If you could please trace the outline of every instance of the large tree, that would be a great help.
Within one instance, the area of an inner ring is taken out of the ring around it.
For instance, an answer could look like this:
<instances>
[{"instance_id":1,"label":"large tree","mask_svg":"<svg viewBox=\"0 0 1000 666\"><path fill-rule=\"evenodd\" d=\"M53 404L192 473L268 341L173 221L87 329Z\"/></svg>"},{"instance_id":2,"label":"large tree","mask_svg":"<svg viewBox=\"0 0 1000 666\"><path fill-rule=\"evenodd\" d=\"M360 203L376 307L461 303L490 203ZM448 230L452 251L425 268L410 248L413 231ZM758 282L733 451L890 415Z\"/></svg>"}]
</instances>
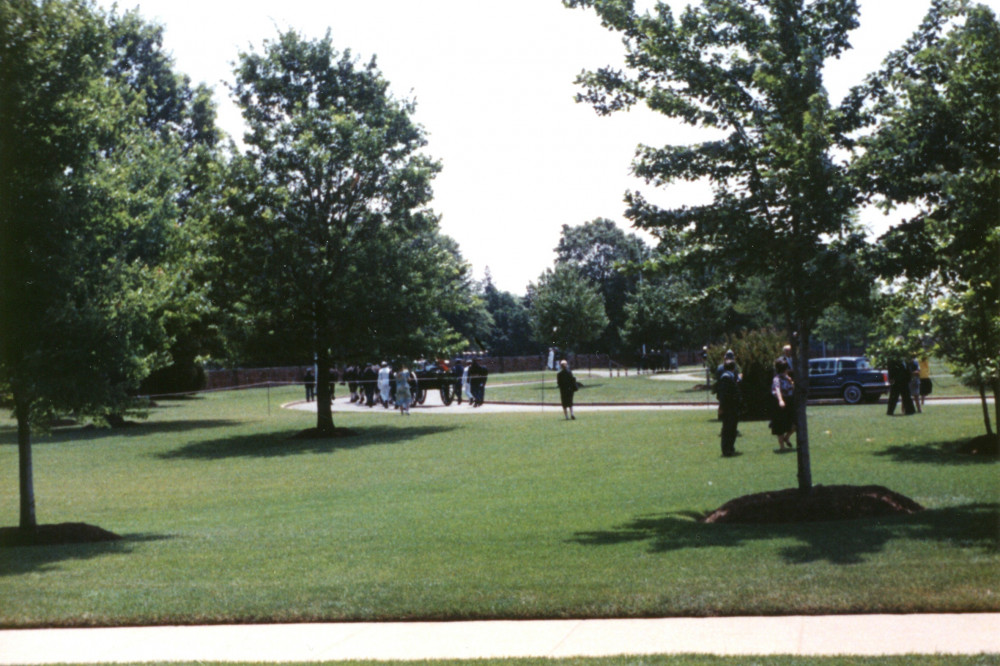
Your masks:
<instances>
[{"instance_id":1,"label":"large tree","mask_svg":"<svg viewBox=\"0 0 1000 666\"><path fill-rule=\"evenodd\" d=\"M650 256L649 248L641 238L634 234L627 234L612 221L603 217L575 227L563 224L562 235L556 248L556 264L567 264L577 268L581 276L597 287L602 296L609 323L597 342L603 350L613 353L622 351L620 330L625 322L625 305L629 295L636 291L639 281L638 267Z\"/></svg>"},{"instance_id":2,"label":"large tree","mask_svg":"<svg viewBox=\"0 0 1000 666\"><path fill-rule=\"evenodd\" d=\"M554 268L546 270L537 282L529 285L528 292L530 320L534 339L545 348L552 345L565 350L579 351L583 345L599 338L608 324L602 297L596 286L585 280L576 267L568 265L558 265Z\"/></svg>"},{"instance_id":3,"label":"large tree","mask_svg":"<svg viewBox=\"0 0 1000 666\"><path fill-rule=\"evenodd\" d=\"M130 76L136 62L134 53L123 47L142 25L134 15L107 15L85 0L50 1L12 0L0 4L0 333L0 388L11 395L18 426L21 529L36 527L30 435L52 417L68 412L107 421L135 404L132 396L142 378L167 360L167 336L162 322L163 304L174 295L172 268L165 258L178 233L180 213L177 203L183 177L174 129L150 124L150 91L143 80Z\"/></svg>"},{"instance_id":4,"label":"large tree","mask_svg":"<svg viewBox=\"0 0 1000 666\"><path fill-rule=\"evenodd\" d=\"M863 110L877 129L860 139L855 171L863 187L888 209L905 202L916 207L917 213L889 231L882 238L877 265L886 280L901 276L932 291L925 299L937 352L958 366L967 382L981 392L986 432L993 434L985 393L993 392L996 420L1000 418L1000 316L1000 84L1000 24L990 8L958 0L935 0L922 26L906 45L888 57L883 68L857 90L858 99L870 102Z\"/></svg>"},{"instance_id":5,"label":"large tree","mask_svg":"<svg viewBox=\"0 0 1000 666\"><path fill-rule=\"evenodd\" d=\"M241 53L236 69L235 95L248 126L244 153L233 161L228 214L215 241L226 261L247 326L274 325L285 345L317 363L319 376L326 376L335 358L371 359L374 354L417 352L437 339L444 347L455 343L450 325L440 312L457 306L456 293L471 285L457 251L437 231L438 218L427 207L432 195L430 184L440 165L418 151L426 144L423 129L412 120L413 102L395 99L375 63L361 64L349 51L337 52L329 34L313 42L290 30L265 43L262 52ZM317 432L334 432L327 382L318 382Z\"/></svg>"},{"instance_id":6,"label":"large tree","mask_svg":"<svg viewBox=\"0 0 1000 666\"><path fill-rule=\"evenodd\" d=\"M607 27L622 34L626 50L626 71L606 68L580 76L586 92L579 96L605 115L643 101L653 110L711 132L709 138L693 145L640 147L633 168L636 174L657 185L682 180L706 180L715 192L711 204L664 209L630 193L628 215L639 228L664 230L685 240L690 255L736 277L759 276L768 288L768 300L782 308L789 330L796 332L798 367L806 368L811 332L824 310L838 299L857 272L851 261L864 240L851 221L856 196L834 154L843 131L841 114L832 107L823 84L823 64L848 49L848 32L858 25L856 0L709 0L689 6L677 16L662 1L646 14L635 11L633 0L566 0L566 5L593 7ZM798 476L800 490L809 492L812 482L806 406L807 372L796 373Z\"/></svg>"}]
</instances>

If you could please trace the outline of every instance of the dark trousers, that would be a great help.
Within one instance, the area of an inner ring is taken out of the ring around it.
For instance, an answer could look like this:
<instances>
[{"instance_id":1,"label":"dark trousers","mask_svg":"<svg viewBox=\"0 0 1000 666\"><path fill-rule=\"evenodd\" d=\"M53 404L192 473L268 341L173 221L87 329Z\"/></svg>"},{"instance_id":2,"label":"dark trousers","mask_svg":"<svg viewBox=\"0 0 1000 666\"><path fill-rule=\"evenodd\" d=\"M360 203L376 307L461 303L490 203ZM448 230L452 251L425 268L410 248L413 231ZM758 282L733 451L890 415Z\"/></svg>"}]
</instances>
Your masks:
<instances>
[{"instance_id":1,"label":"dark trousers","mask_svg":"<svg viewBox=\"0 0 1000 666\"><path fill-rule=\"evenodd\" d=\"M893 415L898 401L902 399L903 414L910 415L915 413L915 407L909 391L909 380L903 382L895 382L891 384L888 401L887 415Z\"/></svg>"},{"instance_id":2,"label":"dark trousers","mask_svg":"<svg viewBox=\"0 0 1000 666\"><path fill-rule=\"evenodd\" d=\"M721 440L722 456L731 456L735 454L735 443L737 435L739 415L739 410L738 406L728 406L724 405L720 408L722 421Z\"/></svg>"}]
</instances>

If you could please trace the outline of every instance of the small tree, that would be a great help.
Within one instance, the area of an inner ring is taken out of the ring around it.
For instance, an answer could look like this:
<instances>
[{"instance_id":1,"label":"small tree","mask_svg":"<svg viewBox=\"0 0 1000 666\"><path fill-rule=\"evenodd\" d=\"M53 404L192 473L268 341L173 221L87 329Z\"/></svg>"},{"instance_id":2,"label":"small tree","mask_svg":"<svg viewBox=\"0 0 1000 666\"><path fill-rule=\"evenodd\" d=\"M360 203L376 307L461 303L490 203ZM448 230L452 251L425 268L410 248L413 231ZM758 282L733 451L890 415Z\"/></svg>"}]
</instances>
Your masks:
<instances>
[{"instance_id":1,"label":"small tree","mask_svg":"<svg viewBox=\"0 0 1000 666\"><path fill-rule=\"evenodd\" d=\"M662 209L634 193L628 195L629 216L638 227L672 235L684 241L688 254L739 280L758 276L767 288L767 300L782 309L787 329L796 333L798 366L806 367L811 334L818 319L861 275L854 260L865 239L851 217L858 197L835 153L847 128L844 114L832 107L823 84L823 64L848 49L848 33L857 26L857 0L710 0L689 6L676 18L668 5L659 2L651 11L639 15L631 0L564 0L568 6L594 7L606 26L621 33L626 47L626 73L609 67L580 76L585 92L578 97L605 115L644 101L651 109L694 126L715 130L713 137L692 145L639 148L633 167L636 174L655 184L704 179L712 184L715 197L711 205ZM809 376L802 374L796 384L796 397L799 489L810 492L812 481L806 402Z\"/></svg>"},{"instance_id":2,"label":"small tree","mask_svg":"<svg viewBox=\"0 0 1000 666\"><path fill-rule=\"evenodd\" d=\"M1000 422L1000 249L1000 228L997 224L1000 196L1000 24L990 8L962 0L935 0L922 26L904 47L888 57L884 67L855 92L857 100L869 100L867 120L878 125L874 132L859 139L860 155L853 170L862 187L889 209L902 202L917 206L918 213L882 236L877 265L882 276L890 280L901 277L931 285L933 306L928 314L937 343L936 352L953 362L981 395L987 434L993 433L985 394L993 392L996 421Z\"/></svg>"}]
</instances>

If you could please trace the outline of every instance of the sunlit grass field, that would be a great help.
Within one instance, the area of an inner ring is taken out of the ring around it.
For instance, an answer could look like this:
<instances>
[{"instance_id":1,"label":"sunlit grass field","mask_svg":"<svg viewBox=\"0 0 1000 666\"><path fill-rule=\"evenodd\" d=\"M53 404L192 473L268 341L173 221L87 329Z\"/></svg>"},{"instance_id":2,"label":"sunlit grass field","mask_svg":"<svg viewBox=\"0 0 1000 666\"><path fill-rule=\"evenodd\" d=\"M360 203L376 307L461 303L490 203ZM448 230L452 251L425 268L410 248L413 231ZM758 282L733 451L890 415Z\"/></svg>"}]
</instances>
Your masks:
<instances>
[{"instance_id":1,"label":"sunlit grass field","mask_svg":"<svg viewBox=\"0 0 1000 666\"><path fill-rule=\"evenodd\" d=\"M793 613L997 611L1000 606L1000 494L998 461L959 455L957 444L984 431L977 405L930 405L923 416L887 418L882 405L810 407L814 483L821 484L882 484L917 501L928 510L906 517L782 526L705 525L695 519L738 495L796 486L795 456L774 454L775 443L762 422L740 424L739 458L722 459L713 411L578 413L578 421L565 422L559 414L398 415L380 410L335 415L336 425L355 430L354 437L330 440L290 439L314 423L313 415L281 409L279 404L300 398L300 387L212 394L158 405L147 422L116 431L69 427L35 440L35 480L39 522L88 522L125 536L121 542L99 545L0 549L0 624L10 626L279 621L601 617ZM18 523L17 453L13 423L6 421L0 435L0 526Z\"/></svg>"}]
</instances>

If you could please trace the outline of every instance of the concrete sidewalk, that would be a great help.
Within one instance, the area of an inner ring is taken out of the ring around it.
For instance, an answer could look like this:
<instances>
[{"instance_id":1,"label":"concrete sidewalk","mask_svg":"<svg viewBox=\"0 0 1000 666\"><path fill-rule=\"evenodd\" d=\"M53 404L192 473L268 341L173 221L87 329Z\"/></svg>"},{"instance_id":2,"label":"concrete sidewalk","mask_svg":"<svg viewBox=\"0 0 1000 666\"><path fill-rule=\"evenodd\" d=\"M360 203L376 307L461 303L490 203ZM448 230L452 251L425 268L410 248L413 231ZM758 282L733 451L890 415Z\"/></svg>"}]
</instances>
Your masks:
<instances>
[{"instance_id":1,"label":"concrete sidewalk","mask_svg":"<svg viewBox=\"0 0 1000 666\"><path fill-rule=\"evenodd\" d=\"M433 623L363 623L13 630L0 631L0 664L22 664L201 661L281 662L304 661L454 659L678 654L827 656L831 655L1000 654L1000 614L929 614L925 615L871 615L603 620L489 621Z\"/></svg>"}]
</instances>

